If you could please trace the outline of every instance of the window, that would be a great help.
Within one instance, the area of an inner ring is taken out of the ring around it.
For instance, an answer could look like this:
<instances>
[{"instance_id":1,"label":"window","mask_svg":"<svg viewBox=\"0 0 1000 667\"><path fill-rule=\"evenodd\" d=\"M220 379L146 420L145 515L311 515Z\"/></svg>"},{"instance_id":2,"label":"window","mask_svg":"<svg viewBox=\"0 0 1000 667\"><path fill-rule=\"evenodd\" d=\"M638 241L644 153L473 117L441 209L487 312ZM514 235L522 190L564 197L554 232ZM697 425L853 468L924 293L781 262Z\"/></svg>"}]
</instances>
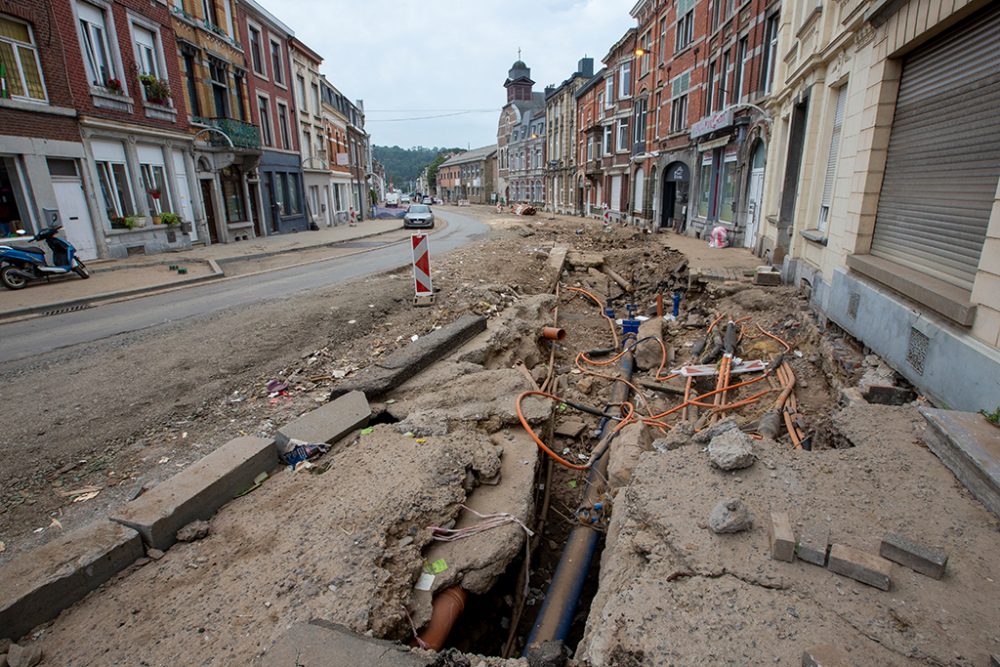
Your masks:
<instances>
[{"instance_id":1,"label":"window","mask_svg":"<svg viewBox=\"0 0 1000 667\"><path fill-rule=\"evenodd\" d=\"M237 114L240 120L246 121L247 115L246 117L244 86L245 84L245 74L242 72L234 72L234 77L235 89L237 100Z\"/></svg>"},{"instance_id":2,"label":"window","mask_svg":"<svg viewBox=\"0 0 1000 667\"><path fill-rule=\"evenodd\" d=\"M271 64L274 82L280 85L284 85L284 74L283 69L281 45L279 41L272 39L270 42Z\"/></svg>"},{"instance_id":3,"label":"window","mask_svg":"<svg viewBox=\"0 0 1000 667\"><path fill-rule=\"evenodd\" d=\"M645 195L645 178L644 169L640 167L635 173L634 182L633 211L642 214Z\"/></svg>"},{"instance_id":4,"label":"window","mask_svg":"<svg viewBox=\"0 0 1000 667\"><path fill-rule=\"evenodd\" d=\"M592 138L588 138L587 142L586 151L586 159L590 160L594 159L594 143Z\"/></svg>"},{"instance_id":5,"label":"window","mask_svg":"<svg viewBox=\"0 0 1000 667\"><path fill-rule=\"evenodd\" d=\"M747 49L747 38L743 37L738 43L732 92L732 101L736 104L740 103L742 99L742 91L745 74L745 70L748 58Z\"/></svg>"},{"instance_id":6,"label":"window","mask_svg":"<svg viewBox=\"0 0 1000 667\"><path fill-rule=\"evenodd\" d=\"M846 86L842 86L834 91L835 99L835 110L828 157L828 161L821 202L818 226L819 231L826 231L828 223L839 157L839 151L846 96Z\"/></svg>"},{"instance_id":7,"label":"window","mask_svg":"<svg viewBox=\"0 0 1000 667\"><path fill-rule=\"evenodd\" d=\"M621 152L628 150L628 121L625 119L619 119L618 124L617 147L617 151Z\"/></svg>"},{"instance_id":8,"label":"window","mask_svg":"<svg viewBox=\"0 0 1000 667\"><path fill-rule=\"evenodd\" d=\"M722 221L729 222L733 221L735 205L735 192L737 160L736 155L730 155L725 157L720 176L720 192L717 210L717 218Z\"/></svg>"},{"instance_id":9,"label":"window","mask_svg":"<svg viewBox=\"0 0 1000 667\"><path fill-rule=\"evenodd\" d=\"M210 83L212 88L215 118L226 118L230 117L229 108L228 67L224 62L210 57L209 64Z\"/></svg>"},{"instance_id":10,"label":"window","mask_svg":"<svg viewBox=\"0 0 1000 667\"><path fill-rule=\"evenodd\" d=\"M182 53L185 69L185 81L187 89L188 99L188 106L193 116L201 116L200 104L197 93L197 85L195 69L195 56L191 51L183 50Z\"/></svg>"},{"instance_id":11,"label":"window","mask_svg":"<svg viewBox=\"0 0 1000 667\"><path fill-rule=\"evenodd\" d=\"M704 115L710 115L713 110L713 98L716 82L716 63L714 60L709 66L705 99L705 108Z\"/></svg>"},{"instance_id":12,"label":"window","mask_svg":"<svg viewBox=\"0 0 1000 667\"><path fill-rule=\"evenodd\" d=\"M291 149L292 147L290 139L289 124L287 105L281 102L277 102L277 115L279 130L281 141L281 147L285 149Z\"/></svg>"},{"instance_id":13,"label":"window","mask_svg":"<svg viewBox=\"0 0 1000 667\"><path fill-rule=\"evenodd\" d=\"M77 6L82 40L81 45L88 77L92 84L101 87L107 87L110 81L118 81L106 35L108 31L106 25L105 13L103 9L86 2L79 2ZM113 88L122 88L120 83Z\"/></svg>"},{"instance_id":14,"label":"window","mask_svg":"<svg viewBox=\"0 0 1000 667\"><path fill-rule=\"evenodd\" d=\"M317 84L313 83L311 87L312 89L312 100L313 106L312 111L315 116L321 116L320 90Z\"/></svg>"},{"instance_id":15,"label":"window","mask_svg":"<svg viewBox=\"0 0 1000 667\"><path fill-rule=\"evenodd\" d=\"M221 23L219 19L218 10L215 0L202 0L202 5L205 21L216 27L221 27Z\"/></svg>"},{"instance_id":16,"label":"window","mask_svg":"<svg viewBox=\"0 0 1000 667\"><path fill-rule=\"evenodd\" d=\"M150 164L140 164L140 170L145 191L149 210L152 215L160 215L165 210L170 210L169 195L163 166Z\"/></svg>"},{"instance_id":17,"label":"window","mask_svg":"<svg viewBox=\"0 0 1000 667\"><path fill-rule=\"evenodd\" d=\"M722 18L724 18L722 14L722 4L723 0L714 0L712 11L712 23L711 21L712 30L715 31L719 26Z\"/></svg>"},{"instance_id":18,"label":"window","mask_svg":"<svg viewBox=\"0 0 1000 667\"><path fill-rule=\"evenodd\" d=\"M620 99L628 98L631 94L631 69L632 65L631 61L624 62L620 69L620 80L619 85Z\"/></svg>"},{"instance_id":19,"label":"window","mask_svg":"<svg viewBox=\"0 0 1000 667\"><path fill-rule=\"evenodd\" d=\"M303 76L297 74L296 79L296 90L297 98L296 100L299 107L303 112L308 112L308 103L306 97L306 93L305 80Z\"/></svg>"},{"instance_id":20,"label":"window","mask_svg":"<svg viewBox=\"0 0 1000 667\"><path fill-rule=\"evenodd\" d=\"M643 76L649 73L651 67L652 53L652 30L647 30L641 38L640 41L640 47L643 52L642 56L640 58L640 76Z\"/></svg>"},{"instance_id":21,"label":"window","mask_svg":"<svg viewBox=\"0 0 1000 667\"><path fill-rule=\"evenodd\" d=\"M699 193L697 215L703 218L708 218L709 214L709 203L711 192L712 166L711 153L707 153L703 159L700 172Z\"/></svg>"},{"instance_id":22,"label":"window","mask_svg":"<svg viewBox=\"0 0 1000 667\"><path fill-rule=\"evenodd\" d=\"M633 132L633 144L637 145L645 142L647 125L648 103L647 97L637 100L635 107L635 120Z\"/></svg>"},{"instance_id":23,"label":"window","mask_svg":"<svg viewBox=\"0 0 1000 667\"><path fill-rule=\"evenodd\" d=\"M606 76L605 83L604 103L605 108L609 108L613 105L614 95L614 77L610 73Z\"/></svg>"},{"instance_id":24,"label":"window","mask_svg":"<svg viewBox=\"0 0 1000 667\"><path fill-rule=\"evenodd\" d=\"M127 174L127 168L125 163L121 162L97 161L96 165L105 206L106 213L112 228L121 229L127 229L124 218L135 215L136 211Z\"/></svg>"},{"instance_id":25,"label":"window","mask_svg":"<svg viewBox=\"0 0 1000 667\"><path fill-rule=\"evenodd\" d=\"M4 71L9 97L45 101L46 97L37 49L34 44L32 30L27 24L0 16L0 66Z\"/></svg>"},{"instance_id":26,"label":"window","mask_svg":"<svg viewBox=\"0 0 1000 667\"><path fill-rule=\"evenodd\" d=\"M671 106L670 129L670 133L681 131L687 127L688 105L688 93L690 82L690 72L686 72L674 78L671 85Z\"/></svg>"},{"instance_id":27,"label":"window","mask_svg":"<svg viewBox=\"0 0 1000 667\"><path fill-rule=\"evenodd\" d=\"M258 96L258 106L260 126L262 138L262 143L266 146L273 146L273 138L272 129L269 111L269 103L268 98L262 96Z\"/></svg>"},{"instance_id":28,"label":"window","mask_svg":"<svg viewBox=\"0 0 1000 667\"><path fill-rule=\"evenodd\" d=\"M729 97L727 86L729 63L730 55L728 49L722 54L722 63L719 75L718 94L718 108L721 110L726 108Z\"/></svg>"},{"instance_id":29,"label":"window","mask_svg":"<svg viewBox=\"0 0 1000 667\"><path fill-rule=\"evenodd\" d=\"M612 141L613 143L613 128L611 124L604 126L603 133L603 137L601 153L604 155L610 155L613 150Z\"/></svg>"},{"instance_id":30,"label":"window","mask_svg":"<svg viewBox=\"0 0 1000 667\"><path fill-rule=\"evenodd\" d=\"M765 34L764 62L762 68L762 74L761 89L765 93L770 93L776 64L778 33L778 15L774 14L767 19Z\"/></svg>"},{"instance_id":31,"label":"window","mask_svg":"<svg viewBox=\"0 0 1000 667\"><path fill-rule=\"evenodd\" d=\"M660 30L658 52L659 62L661 65L666 63L666 47L667 19L663 17L660 21Z\"/></svg>"},{"instance_id":32,"label":"window","mask_svg":"<svg viewBox=\"0 0 1000 667\"><path fill-rule=\"evenodd\" d=\"M307 158L312 158L314 155L312 140L312 135L310 131L306 130L303 133L303 145L305 153ZM314 164L309 166L315 166Z\"/></svg>"},{"instance_id":33,"label":"window","mask_svg":"<svg viewBox=\"0 0 1000 667\"><path fill-rule=\"evenodd\" d=\"M694 8L695 0L677 0L677 12L678 20L676 26L675 50L678 51L685 48L690 45L693 40L694 34Z\"/></svg>"},{"instance_id":34,"label":"window","mask_svg":"<svg viewBox=\"0 0 1000 667\"><path fill-rule=\"evenodd\" d=\"M261 32L259 28L249 23L248 25L251 59L251 64L254 72L266 77L266 71L264 65L262 42Z\"/></svg>"},{"instance_id":35,"label":"window","mask_svg":"<svg viewBox=\"0 0 1000 667\"><path fill-rule=\"evenodd\" d=\"M246 218L245 214L241 174L237 169L231 166L220 171L219 176L222 192L225 214L227 223L243 222Z\"/></svg>"},{"instance_id":36,"label":"window","mask_svg":"<svg viewBox=\"0 0 1000 667\"><path fill-rule=\"evenodd\" d=\"M284 191L284 204L283 208L286 215L297 215L301 213L301 204L298 180L294 174L286 173L280 173L279 180L282 184L282 188Z\"/></svg>"},{"instance_id":37,"label":"window","mask_svg":"<svg viewBox=\"0 0 1000 667\"><path fill-rule=\"evenodd\" d=\"M136 64L140 75L152 76L158 79L161 78L156 46L156 35L151 31L143 27L133 24L132 29L133 40L135 47Z\"/></svg>"}]
</instances>

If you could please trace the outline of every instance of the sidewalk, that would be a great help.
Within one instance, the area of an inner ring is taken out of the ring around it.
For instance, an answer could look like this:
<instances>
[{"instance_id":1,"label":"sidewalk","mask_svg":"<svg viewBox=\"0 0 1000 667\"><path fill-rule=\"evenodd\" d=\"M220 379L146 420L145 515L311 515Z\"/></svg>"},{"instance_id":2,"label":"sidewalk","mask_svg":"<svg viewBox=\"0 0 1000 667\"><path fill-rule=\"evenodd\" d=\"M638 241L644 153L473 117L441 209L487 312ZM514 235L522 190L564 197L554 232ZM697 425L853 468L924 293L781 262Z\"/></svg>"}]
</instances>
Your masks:
<instances>
[{"instance_id":1,"label":"sidewalk","mask_svg":"<svg viewBox=\"0 0 1000 667\"><path fill-rule=\"evenodd\" d=\"M75 275L53 279L51 283L39 282L19 291L0 290L0 321L82 307L92 303L194 284L224 277L226 264L275 256L295 253L379 235L402 229L402 220L364 220L355 226L344 225L313 231L278 235L241 242L203 246L184 251L114 260L99 260L88 263L92 278L84 281ZM183 275L169 266L179 266L187 271ZM298 262L290 257L288 265Z\"/></svg>"}]
</instances>

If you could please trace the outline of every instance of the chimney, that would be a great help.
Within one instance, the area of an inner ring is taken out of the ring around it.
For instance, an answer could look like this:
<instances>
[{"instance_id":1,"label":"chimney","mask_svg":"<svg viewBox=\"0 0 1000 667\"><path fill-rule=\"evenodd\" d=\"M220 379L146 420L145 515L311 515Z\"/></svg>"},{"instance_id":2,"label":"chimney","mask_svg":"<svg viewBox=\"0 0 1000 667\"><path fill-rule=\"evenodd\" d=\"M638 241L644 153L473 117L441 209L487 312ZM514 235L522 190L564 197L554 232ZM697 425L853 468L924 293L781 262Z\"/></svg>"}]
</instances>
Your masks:
<instances>
[{"instance_id":1,"label":"chimney","mask_svg":"<svg viewBox=\"0 0 1000 667\"><path fill-rule=\"evenodd\" d=\"M550 84L544 89L545 96L548 97L554 92L555 88L555 86Z\"/></svg>"},{"instance_id":2,"label":"chimney","mask_svg":"<svg viewBox=\"0 0 1000 667\"><path fill-rule=\"evenodd\" d=\"M588 78L592 77L594 73L594 63L593 58L585 57L578 62L578 73Z\"/></svg>"}]
</instances>

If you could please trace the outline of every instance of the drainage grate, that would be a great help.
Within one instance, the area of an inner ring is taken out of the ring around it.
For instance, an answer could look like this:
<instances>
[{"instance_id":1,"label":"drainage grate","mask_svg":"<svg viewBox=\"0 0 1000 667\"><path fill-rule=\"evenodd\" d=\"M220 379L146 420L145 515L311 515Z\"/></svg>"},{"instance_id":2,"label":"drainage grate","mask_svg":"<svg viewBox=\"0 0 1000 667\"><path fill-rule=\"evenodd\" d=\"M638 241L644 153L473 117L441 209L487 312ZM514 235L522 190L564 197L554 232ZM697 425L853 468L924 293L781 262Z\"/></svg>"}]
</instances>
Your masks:
<instances>
[{"instance_id":1,"label":"drainage grate","mask_svg":"<svg viewBox=\"0 0 1000 667\"><path fill-rule=\"evenodd\" d=\"M912 368L922 375L924 370L924 366L930 338L921 332L911 327L906 358L906 360Z\"/></svg>"},{"instance_id":2,"label":"drainage grate","mask_svg":"<svg viewBox=\"0 0 1000 667\"><path fill-rule=\"evenodd\" d=\"M848 316L853 320L856 320L860 298L859 292L850 292L849 301L847 312Z\"/></svg>"},{"instance_id":3,"label":"drainage grate","mask_svg":"<svg viewBox=\"0 0 1000 667\"><path fill-rule=\"evenodd\" d=\"M46 311L45 311L40 315L44 317L63 314L88 309L94 307L89 303L84 303Z\"/></svg>"}]
</instances>

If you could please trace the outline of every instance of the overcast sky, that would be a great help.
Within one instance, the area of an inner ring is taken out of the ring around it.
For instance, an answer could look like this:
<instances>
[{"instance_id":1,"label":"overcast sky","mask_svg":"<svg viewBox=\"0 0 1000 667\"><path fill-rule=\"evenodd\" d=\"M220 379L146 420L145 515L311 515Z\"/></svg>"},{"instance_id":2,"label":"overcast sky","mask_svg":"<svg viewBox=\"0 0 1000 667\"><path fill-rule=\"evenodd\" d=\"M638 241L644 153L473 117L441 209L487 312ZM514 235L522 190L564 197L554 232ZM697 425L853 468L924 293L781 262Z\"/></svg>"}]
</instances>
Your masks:
<instances>
[{"instance_id":1,"label":"overcast sky","mask_svg":"<svg viewBox=\"0 0 1000 667\"><path fill-rule=\"evenodd\" d=\"M496 142L497 116L506 99L502 84L519 48L540 93L546 85L562 83L575 69L578 60L585 55L595 58L595 71L601 67L600 58L635 21L628 15L634 0L257 0L293 30L296 36L324 57L323 73L350 99L364 99L367 114L366 128L378 145L478 147ZM424 120L380 123L386 119L433 115L473 109L491 109L495 111ZM401 110L389 114L378 110Z\"/></svg>"}]
</instances>

